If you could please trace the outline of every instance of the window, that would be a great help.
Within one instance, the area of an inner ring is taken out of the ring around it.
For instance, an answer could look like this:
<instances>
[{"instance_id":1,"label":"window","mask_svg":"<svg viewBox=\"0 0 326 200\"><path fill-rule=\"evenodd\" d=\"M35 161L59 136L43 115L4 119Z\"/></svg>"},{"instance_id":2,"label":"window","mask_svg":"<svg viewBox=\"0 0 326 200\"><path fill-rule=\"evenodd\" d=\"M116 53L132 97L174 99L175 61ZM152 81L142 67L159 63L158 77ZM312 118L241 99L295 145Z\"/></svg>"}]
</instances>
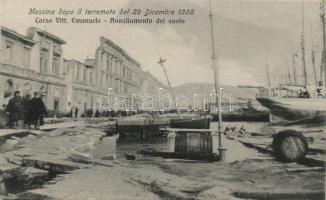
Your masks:
<instances>
[{"instance_id":1,"label":"window","mask_svg":"<svg viewBox=\"0 0 326 200\"><path fill-rule=\"evenodd\" d=\"M83 81L86 82L87 82L87 70L88 69L84 68L83 73Z\"/></svg>"},{"instance_id":2,"label":"window","mask_svg":"<svg viewBox=\"0 0 326 200\"><path fill-rule=\"evenodd\" d=\"M6 62L10 63L11 61L12 56L13 42L9 41L6 41L6 45L5 54Z\"/></svg>"},{"instance_id":3,"label":"window","mask_svg":"<svg viewBox=\"0 0 326 200\"><path fill-rule=\"evenodd\" d=\"M103 72L101 75L101 85L103 89L105 86L105 75Z\"/></svg>"},{"instance_id":4,"label":"window","mask_svg":"<svg viewBox=\"0 0 326 200\"><path fill-rule=\"evenodd\" d=\"M30 48L26 47L24 49L24 66L25 68L29 68L30 66Z\"/></svg>"},{"instance_id":5,"label":"window","mask_svg":"<svg viewBox=\"0 0 326 200\"><path fill-rule=\"evenodd\" d=\"M124 87L124 93L127 94L128 92L127 84L125 84Z\"/></svg>"},{"instance_id":6,"label":"window","mask_svg":"<svg viewBox=\"0 0 326 200\"><path fill-rule=\"evenodd\" d=\"M118 93L120 88L120 83L118 79L115 79L115 83L114 84L115 88L115 92Z\"/></svg>"},{"instance_id":7,"label":"window","mask_svg":"<svg viewBox=\"0 0 326 200\"><path fill-rule=\"evenodd\" d=\"M93 79L93 73L94 72L90 71L89 76L89 81L92 85L93 83L94 80Z\"/></svg>"},{"instance_id":8,"label":"window","mask_svg":"<svg viewBox=\"0 0 326 200\"><path fill-rule=\"evenodd\" d=\"M110 73L110 59L107 59L107 70L106 68L107 73Z\"/></svg>"},{"instance_id":9,"label":"window","mask_svg":"<svg viewBox=\"0 0 326 200\"><path fill-rule=\"evenodd\" d=\"M80 80L81 70L80 66L77 65L76 68L77 66L77 73L76 80Z\"/></svg>"},{"instance_id":10,"label":"window","mask_svg":"<svg viewBox=\"0 0 326 200\"><path fill-rule=\"evenodd\" d=\"M52 67L52 73L57 74L59 74L59 70L60 62L59 58L57 56L53 56Z\"/></svg>"},{"instance_id":11,"label":"window","mask_svg":"<svg viewBox=\"0 0 326 200\"><path fill-rule=\"evenodd\" d=\"M118 91L122 92L124 87L124 83L121 79L120 82L120 90Z\"/></svg>"},{"instance_id":12,"label":"window","mask_svg":"<svg viewBox=\"0 0 326 200\"><path fill-rule=\"evenodd\" d=\"M4 87L4 98L8 98L9 97L13 94L14 90L14 85L12 80L10 79L6 81Z\"/></svg>"},{"instance_id":13,"label":"window","mask_svg":"<svg viewBox=\"0 0 326 200\"><path fill-rule=\"evenodd\" d=\"M110 77L108 73L106 74L107 86L109 89L110 87Z\"/></svg>"},{"instance_id":14,"label":"window","mask_svg":"<svg viewBox=\"0 0 326 200\"><path fill-rule=\"evenodd\" d=\"M40 57L40 72L42 73L46 73L47 71L48 57L47 52L41 52Z\"/></svg>"},{"instance_id":15,"label":"window","mask_svg":"<svg viewBox=\"0 0 326 200\"><path fill-rule=\"evenodd\" d=\"M125 78L126 78L126 66L123 66L123 70L122 77Z\"/></svg>"}]
</instances>

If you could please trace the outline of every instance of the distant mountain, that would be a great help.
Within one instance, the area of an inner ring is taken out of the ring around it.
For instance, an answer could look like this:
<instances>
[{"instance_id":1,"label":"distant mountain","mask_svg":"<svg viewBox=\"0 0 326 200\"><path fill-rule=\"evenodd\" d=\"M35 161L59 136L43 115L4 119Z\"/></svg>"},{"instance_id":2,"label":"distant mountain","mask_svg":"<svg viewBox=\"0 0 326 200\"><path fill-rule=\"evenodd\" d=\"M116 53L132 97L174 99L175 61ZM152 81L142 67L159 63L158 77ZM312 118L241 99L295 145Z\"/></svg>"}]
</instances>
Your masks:
<instances>
[{"instance_id":1,"label":"distant mountain","mask_svg":"<svg viewBox=\"0 0 326 200\"><path fill-rule=\"evenodd\" d=\"M206 83L189 83L187 84L186 84L174 87L173 89L176 96L181 95L183 95L187 97L191 105L194 105L190 102L193 102L194 96L196 96L197 94L196 100L196 104L202 104L202 98L204 94L206 103L208 102L212 102L212 90L214 90L214 84ZM222 85L223 90L222 94L224 95L228 94L229 95L232 102L233 103L242 102L246 102L247 99L254 99L258 91L255 89L243 88L235 87L237 86ZM222 102L229 102L229 99L225 97L226 98L222 98Z\"/></svg>"}]
</instances>

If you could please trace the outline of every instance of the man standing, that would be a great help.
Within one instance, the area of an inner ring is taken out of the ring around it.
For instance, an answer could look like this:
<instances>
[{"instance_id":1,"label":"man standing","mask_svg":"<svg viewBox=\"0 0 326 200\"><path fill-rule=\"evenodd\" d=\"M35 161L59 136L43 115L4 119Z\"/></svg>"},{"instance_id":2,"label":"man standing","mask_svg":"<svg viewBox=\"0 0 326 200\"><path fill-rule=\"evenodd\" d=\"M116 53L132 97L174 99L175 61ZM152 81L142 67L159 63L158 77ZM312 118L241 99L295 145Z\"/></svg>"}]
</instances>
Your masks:
<instances>
[{"instance_id":1,"label":"man standing","mask_svg":"<svg viewBox=\"0 0 326 200\"><path fill-rule=\"evenodd\" d=\"M75 110L74 113L76 119L78 116L78 109L79 108L75 107Z\"/></svg>"},{"instance_id":2,"label":"man standing","mask_svg":"<svg viewBox=\"0 0 326 200\"><path fill-rule=\"evenodd\" d=\"M10 113L9 114L9 126L12 128L22 128L23 122L23 109L22 98L20 95L20 91L15 91L14 93L14 97L10 99L6 108L6 112Z\"/></svg>"},{"instance_id":3,"label":"man standing","mask_svg":"<svg viewBox=\"0 0 326 200\"><path fill-rule=\"evenodd\" d=\"M68 114L68 116L66 117L72 118L73 116L73 108L70 101L69 103L68 101L67 109L66 110Z\"/></svg>"},{"instance_id":4,"label":"man standing","mask_svg":"<svg viewBox=\"0 0 326 200\"><path fill-rule=\"evenodd\" d=\"M23 103L23 108L24 120L24 124L27 129L29 129L32 122L31 117L31 109L30 104L31 100L31 96L30 94L26 94L23 98L22 105Z\"/></svg>"},{"instance_id":5,"label":"man standing","mask_svg":"<svg viewBox=\"0 0 326 200\"><path fill-rule=\"evenodd\" d=\"M40 97L38 92L34 92L34 96L31 101L30 103L31 111L31 118L33 122L34 126L35 129L39 129L40 123L42 123L42 120L43 116L46 112L46 108L41 97Z\"/></svg>"}]
</instances>

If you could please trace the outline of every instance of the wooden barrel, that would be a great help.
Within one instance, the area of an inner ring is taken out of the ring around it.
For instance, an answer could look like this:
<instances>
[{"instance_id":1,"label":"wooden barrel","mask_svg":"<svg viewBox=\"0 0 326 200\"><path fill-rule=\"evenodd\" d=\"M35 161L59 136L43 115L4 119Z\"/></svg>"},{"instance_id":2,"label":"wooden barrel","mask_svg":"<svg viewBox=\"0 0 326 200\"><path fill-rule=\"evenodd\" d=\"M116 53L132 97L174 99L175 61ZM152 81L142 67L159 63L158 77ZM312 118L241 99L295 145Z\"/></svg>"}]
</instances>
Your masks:
<instances>
[{"instance_id":1,"label":"wooden barrel","mask_svg":"<svg viewBox=\"0 0 326 200\"><path fill-rule=\"evenodd\" d=\"M275 135L273 141L272 145L274 152L275 156L279 159L283 161L290 162L295 162L300 160L304 158L308 150L308 144L307 140L303 135L302 133L292 130L283 130L285 131L281 131Z\"/></svg>"}]
</instances>

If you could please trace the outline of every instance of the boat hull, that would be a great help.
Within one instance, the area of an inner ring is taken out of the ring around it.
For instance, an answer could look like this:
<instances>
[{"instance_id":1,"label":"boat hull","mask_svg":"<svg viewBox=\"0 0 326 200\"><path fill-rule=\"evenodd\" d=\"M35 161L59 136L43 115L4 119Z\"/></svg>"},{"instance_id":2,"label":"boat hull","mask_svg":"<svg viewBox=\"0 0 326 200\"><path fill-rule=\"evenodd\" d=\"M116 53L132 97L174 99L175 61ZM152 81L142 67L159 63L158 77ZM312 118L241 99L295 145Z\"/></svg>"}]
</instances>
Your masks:
<instances>
[{"instance_id":1,"label":"boat hull","mask_svg":"<svg viewBox=\"0 0 326 200\"><path fill-rule=\"evenodd\" d=\"M117 130L121 137L135 137L146 138L152 136L158 136L163 134L162 128L167 127L175 128L198 129L209 129L210 125L211 117L209 116L201 116L187 117L183 116L182 118L157 117L141 116L131 117L122 118L117 120Z\"/></svg>"},{"instance_id":2,"label":"boat hull","mask_svg":"<svg viewBox=\"0 0 326 200\"><path fill-rule=\"evenodd\" d=\"M326 119L326 99L318 99L296 98L280 98L260 97L255 98L264 106L270 110L271 114L284 119L289 120L311 119L316 118Z\"/></svg>"},{"instance_id":3,"label":"boat hull","mask_svg":"<svg viewBox=\"0 0 326 200\"><path fill-rule=\"evenodd\" d=\"M210 125L211 117L204 116L200 116L200 117L187 118L171 119L171 128L178 128L195 129L209 129L210 127Z\"/></svg>"},{"instance_id":4,"label":"boat hull","mask_svg":"<svg viewBox=\"0 0 326 200\"><path fill-rule=\"evenodd\" d=\"M149 117L133 117L129 118L125 118L119 119L117 121L117 129L121 137L135 137L146 138L150 136L159 135L161 134L160 129L160 128L164 127L168 127L170 124L170 120L168 119L164 119Z\"/></svg>"}]
</instances>

